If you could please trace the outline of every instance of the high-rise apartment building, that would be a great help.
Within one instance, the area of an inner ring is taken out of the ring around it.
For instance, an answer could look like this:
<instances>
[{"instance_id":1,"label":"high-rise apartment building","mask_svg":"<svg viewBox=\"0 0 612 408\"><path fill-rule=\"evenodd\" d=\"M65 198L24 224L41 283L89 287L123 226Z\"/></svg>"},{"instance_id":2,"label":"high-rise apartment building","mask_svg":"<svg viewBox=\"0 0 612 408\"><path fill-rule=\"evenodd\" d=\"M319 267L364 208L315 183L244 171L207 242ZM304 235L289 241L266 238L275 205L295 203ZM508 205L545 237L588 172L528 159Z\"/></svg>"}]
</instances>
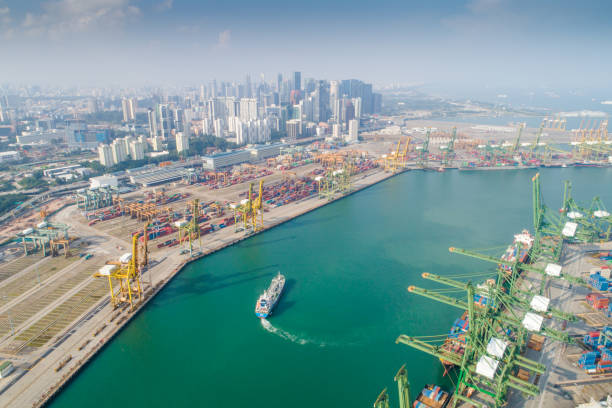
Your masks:
<instances>
[{"instance_id":1,"label":"high-rise apartment building","mask_svg":"<svg viewBox=\"0 0 612 408\"><path fill-rule=\"evenodd\" d=\"M291 142L292 141L296 141L299 136L301 132L301 121L296 119L291 119L286 122L287 139Z\"/></svg>"},{"instance_id":2,"label":"high-rise apartment building","mask_svg":"<svg viewBox=\"0 0 612 408\"><path fill-rule=\"evenodd\" d=\"M98 146L98 150L99 160L100 164L106 167L109 167L114 165L113 154L112 149L109 145L105 144L102 144Z\"/></svg>"},{"instance_id":3,"label":"high-rise apartment building","mask_svg":"<svg viewBox=\"0 0 612 408\"><path fill-rule=\"evenodd\" d=\"M126 149L126 147L123 141L124 140L115 139L112 144L111 146L113 159L116 164L120 163L126 160L127 158L128 153Z\"/></svg>"},{"instance_id":4,"label":"high-rise apartment building","mask_svg":"<svg viewBox=\"0 0 612 408\"><path fill-rule=\"evenodd\" d=\"M123 121L126 122L131 122L135 121L136 115L136 100L133 98L123 98L122 101Z\"/></svg>"},{"instance_id":5,"label":"high-rise apartment building","mask_svg":"<svg viewBox=\"0 0 612 408\"><path fill-rule=\"evenodd\" d=\"M162 138L157 136L152 138L152 149L157 152L162 151L163 149L163 142Z\"/></svg>"},{"instance_id":6,"label":"high-rise apartment building","mask_svg":"<svg viewBox=\"0 0 612 408\"><path fill-rule=\"evenodd\" d=\"M348 134L347 141L351 142L355 142L358 141L359 120L355 119L353 119L348 122Z\"/></svg>"},{"instance_id":7,"label":"high-rise apartment building","mask_svg":"<svg viewBox=\"0 0 612 408\"><path fill-rule=\"evenodd\" d=\"M244 122L252 121L257 119L258 115L258 111L257 100L256 98L240 98L240 120Z\"/></svg>"},{"instance_id":8,"label":"high-rise apartment building","mask_svg":"<svg viewBox=\"0 0 612 408\"><path fill-rule=\"evenodd\" d=\"M189 150L189 136L182 132L177 132L175 137L176 139L176 146L178 153Z\"/></svg>"},{"instance_id":9,"label":"high-rise apartment building","mask_svg":"<svg viewBox=\"0 0 612 408\"><path fill-rule=\"evenodd\" d=\"M132 159L135 160L143 160L144 158L144 145L143 143L136 140L134 140L130 142L130 154Z\"/></svg>"}]
</instances>

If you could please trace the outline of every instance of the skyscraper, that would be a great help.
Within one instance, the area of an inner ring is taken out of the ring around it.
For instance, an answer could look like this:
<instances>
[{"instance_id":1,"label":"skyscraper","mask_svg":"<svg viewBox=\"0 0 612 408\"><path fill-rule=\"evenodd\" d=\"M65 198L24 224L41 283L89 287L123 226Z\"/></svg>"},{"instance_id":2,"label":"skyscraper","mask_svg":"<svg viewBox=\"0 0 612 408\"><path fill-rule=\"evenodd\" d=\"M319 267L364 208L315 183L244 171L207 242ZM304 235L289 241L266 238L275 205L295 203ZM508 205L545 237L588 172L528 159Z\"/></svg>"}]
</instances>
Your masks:
<instances>
[{"instance_id":1,"label":"skyscraper","mask_svg":"<svg viewBox=\"0 0 612 408\"><path fill-rule=\"evenodd\" d=\"M151 138L159 136L158 135L157 126L157 120L155 111L150 108L149 108L147 112L149 128L149 133Z\"/></svg>"},{"instance_id":2,"label":"skyscraper","mask_svg":"<svg viewBox=\"0 0 612 408\"><path fill-rule=\"evenodd\" d=\"M162 138L166 139L170 133L172 128L172 119L170 110L167 104L159 104L157 107L156 117L158 121L158 130L159 134Z\"/></svg>"},{"instance_id":3,"label":"skyscraper","mask_svg":"<svg viewBox=\"0 0 612 408\"><path fill-rule=\"evenodd\" d=\"M300 90L301 88L301 72L295 71L293 74L293 90Z\"/></svg>"}]
</instances>

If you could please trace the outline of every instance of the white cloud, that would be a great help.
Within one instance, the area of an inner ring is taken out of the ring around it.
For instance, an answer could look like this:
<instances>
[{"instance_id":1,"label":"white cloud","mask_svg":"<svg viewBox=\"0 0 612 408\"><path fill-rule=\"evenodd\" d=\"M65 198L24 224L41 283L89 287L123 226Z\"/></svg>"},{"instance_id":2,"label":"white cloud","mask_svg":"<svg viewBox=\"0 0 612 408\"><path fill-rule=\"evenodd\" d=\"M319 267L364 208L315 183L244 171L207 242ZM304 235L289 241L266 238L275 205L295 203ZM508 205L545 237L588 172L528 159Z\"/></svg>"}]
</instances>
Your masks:
<instances>
[{"instance_id":1,"label":"white cloud","mask_svg":"<svg viewBox=\"0 0 612 408\"><path fill-rule=\"evenodd\" d=\"M170 10L173 6L173 0L163 0L154 7L156 11L160 12Z\"/></svg>"},{"instance_id":2,"label":"white cloud","mask_svg":"<svg viewBox=\"0 0 612 408\"><path fill-rule=\"evenodd\" d=\"M226 48L229 46L231 39L231 32L229 29L225 29L227 30L221 31L218 35L218 39L215 48L220 49Z\"/></svg>"},{"instance_id":3,"label":"white cloud","mask_svg":"<svg viewBox=\"0 0 612 408\"><path fill-rule=\"evenodd\" d=\"M42 5L43 12L39 14L27 12L21 26L25 34L29 36L48 36L52 38L59 38L71 33L89 31L89 30L115 28L122 25L127 19L140 15L140 9L131 4L131 0L53 0Z\"/></svg>"},{"instance_id":4,"label":"white cloud","mask_svg":"<svg viewBox=\"0 0 612 408\"><path fill-rule=\"evenodd\" d=\"M3 15L8 15L10 13L10 9L7 7L4 7L0 8L0 16Z\"/></svg>"}]
</instances>

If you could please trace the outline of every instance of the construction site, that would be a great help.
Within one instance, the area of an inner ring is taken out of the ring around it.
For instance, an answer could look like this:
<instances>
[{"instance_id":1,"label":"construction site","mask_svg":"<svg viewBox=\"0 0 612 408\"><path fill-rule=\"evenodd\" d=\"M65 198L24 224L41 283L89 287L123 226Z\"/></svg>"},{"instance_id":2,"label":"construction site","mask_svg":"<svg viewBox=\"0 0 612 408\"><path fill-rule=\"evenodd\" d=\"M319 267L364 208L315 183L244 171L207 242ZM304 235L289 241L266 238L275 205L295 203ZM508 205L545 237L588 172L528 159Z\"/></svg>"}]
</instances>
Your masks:
<instances>
[{"instance_id":1,"label":"construction site","mask_svg":"<svg viewBox=\"0 0 612 408\"><path fill-rule=\"evenodd\" d=\"M612 140L608 140L607 121L583 125L576 131L566 131L562 122L549 121L528 132L521 123L510 135L470 134L453 126L442 130L427 128L391 135L365 134L361 143L347 146L318 142L305 146L285 146L279 155L252 163L243 163L212 171L201 167L183 169L169 182L135 186L128 193L109 186L79 191L23 210L3 232L0 268L0 357L10 368L0 381L0 401L3 406L41 406L47 403L79 370L137 314L186 264L388 178L406 171L512 169L577 166L600 167L612 165ZM544 203L537 175L533 180L533 231L520 233L502 259L494 255L453 248L451 252L497 265L497 275L443 276L423 273L423 277L461 293L451 298L445 290L438 291L409 286L408 292L457 307L461 322L448 333L412 333L398 337L396 341L438 358L458 385L449 398L454 406L537 406L540 398L547 405L569 405L612 390L612 333L612 308L606 303L610 277L612 218L599 198L585 205L575 202L568 183L560 212ZM410 387L403 368L397 375L401 407L411 406ZM388 407L390 398L385 390L373 406ZM563 135L554 141L550 134Z\"/></svg>"}]
</instances>

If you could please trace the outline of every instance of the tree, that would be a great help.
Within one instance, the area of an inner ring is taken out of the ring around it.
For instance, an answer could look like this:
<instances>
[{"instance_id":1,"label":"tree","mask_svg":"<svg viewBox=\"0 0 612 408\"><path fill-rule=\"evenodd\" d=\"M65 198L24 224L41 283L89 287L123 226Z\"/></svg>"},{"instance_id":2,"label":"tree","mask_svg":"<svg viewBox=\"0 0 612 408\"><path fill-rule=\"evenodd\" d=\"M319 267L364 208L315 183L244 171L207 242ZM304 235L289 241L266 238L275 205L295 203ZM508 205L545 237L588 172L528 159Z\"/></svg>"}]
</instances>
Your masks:
<instances>
[{"instance_id":1,"label":"tree","mask_svg":"<svg viewBox=\"0 0 612 408\"><path fill-rule=\"evenodd\" d=\"M8 194L0 196L0 215L10 210L20 204L28 198L28 196L24 194Z\"/></svg>"}]
</instances>

